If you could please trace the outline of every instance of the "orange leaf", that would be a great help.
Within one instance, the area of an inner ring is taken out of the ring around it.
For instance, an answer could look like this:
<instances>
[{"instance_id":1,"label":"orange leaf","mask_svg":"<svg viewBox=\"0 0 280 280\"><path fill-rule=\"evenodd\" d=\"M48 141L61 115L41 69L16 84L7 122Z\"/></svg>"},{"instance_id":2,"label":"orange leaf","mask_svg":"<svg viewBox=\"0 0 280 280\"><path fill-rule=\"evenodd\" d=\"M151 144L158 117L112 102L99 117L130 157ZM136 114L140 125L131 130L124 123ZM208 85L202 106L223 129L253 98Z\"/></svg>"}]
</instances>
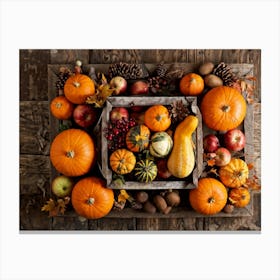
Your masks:
<instances>
[{"instance_id":1,"label":"orange leaf","mask_svg":"<svg viewBox=\"0 0 280 280\"><path fill-rule=\"evenodd\" d=\"M215 164L215 159L211 159L207 161L207 165L210 166L214 166Z\"/></svg>"},{"instance_id":2,"label":"orange leaf","mask_svg":"<svg viewBox=\"0 0 280 280\"><path fill-rule=\"evenodd\" d=\"M252 163L248 163L247 165L249 170L252 170L254 168L254 164Z\"/></svg>"}]
</instances>

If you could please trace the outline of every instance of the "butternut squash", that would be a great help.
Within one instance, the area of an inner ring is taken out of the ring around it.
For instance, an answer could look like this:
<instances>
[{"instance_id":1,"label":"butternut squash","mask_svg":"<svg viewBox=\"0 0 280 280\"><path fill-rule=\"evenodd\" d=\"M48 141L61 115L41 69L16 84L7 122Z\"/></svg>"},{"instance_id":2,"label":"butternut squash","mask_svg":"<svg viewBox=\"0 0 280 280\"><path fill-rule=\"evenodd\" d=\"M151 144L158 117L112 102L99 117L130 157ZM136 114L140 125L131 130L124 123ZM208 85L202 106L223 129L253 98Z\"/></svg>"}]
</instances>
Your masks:
<instances>
[{"instance_id":1,"label":"butternut squash","mask_svg":"<svg viewBox=\"0 0 280 280\"><path fill-rule=\"evenodd\" d=\"M198 125L198 118L192 115L189 115L177 126L174 135L174 140L173 138L174 143L173 148L167 162L168 169L172 175L178 178L184 178L190 175L194 168L195 164L195 159L192 140L192 135Z\"/></svg>"}]
</instances>

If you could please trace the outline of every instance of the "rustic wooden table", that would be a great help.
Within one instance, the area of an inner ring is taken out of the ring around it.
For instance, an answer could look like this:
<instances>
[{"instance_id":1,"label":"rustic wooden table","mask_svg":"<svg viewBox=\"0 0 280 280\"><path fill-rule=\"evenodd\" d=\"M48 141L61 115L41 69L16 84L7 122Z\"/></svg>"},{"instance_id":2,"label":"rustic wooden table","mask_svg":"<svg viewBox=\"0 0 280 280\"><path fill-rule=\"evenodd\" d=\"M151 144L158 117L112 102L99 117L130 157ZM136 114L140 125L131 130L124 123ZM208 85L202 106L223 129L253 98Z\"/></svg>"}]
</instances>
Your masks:
<instances>
[{"instance_id":1,"label":"rustic wooden table","mask_svg":"<svg viewBox=\"0 0 280 280\"><path fill-rule=\"evenodd\" d=\"M139 63L157 63L161 62L170 63L178 62L199 63L210 61L217 63L223 61L230 64L235 63L248 63L254 65L254 74L257 79L256 83L255 100L253 107L253 123L254 135L252 156L259 181L261 177L260 171L261 163L260 144L261 134L261 86L260 82L261 50L134 50L20 50L20 230L157 230L174 230L225 231L246 230L261 231L261 192L254 193L253 200L253 215L245 217L211 217L165 218L143 218L139 217L118 219L109 216L98 220L81 220L76 217L67 215L53 218L48 218L47 214L40 211L41 207L50 195L50 185L51 167L49 159L50 135L48 82L48 64L67 64L72 63L78 58L85 64L106 64L118 62Z\"/></svg>"}]
</instances>

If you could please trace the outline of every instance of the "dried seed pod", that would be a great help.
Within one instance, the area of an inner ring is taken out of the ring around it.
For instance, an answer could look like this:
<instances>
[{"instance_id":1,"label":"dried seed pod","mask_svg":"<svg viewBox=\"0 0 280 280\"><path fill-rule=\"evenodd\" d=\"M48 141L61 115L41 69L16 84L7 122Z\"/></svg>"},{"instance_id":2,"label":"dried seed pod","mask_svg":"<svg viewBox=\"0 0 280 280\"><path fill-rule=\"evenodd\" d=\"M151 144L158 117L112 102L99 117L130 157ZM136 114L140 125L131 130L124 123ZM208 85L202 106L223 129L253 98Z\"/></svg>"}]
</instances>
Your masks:
<instances>
[{"instance_id":1,"label":"dried seed pod","mask_svg":"<svg viewBox=\"0 0 280 280\"><path fill-rule=\"evenodd\" d=\"M180 203L180 197L178 193L173 191L172 192L168 192L165 197L165 199L167 203L168 206L175 207L179 205Z\"/></svg>"},{"instance_id":2,"label":"dried seed pod","mask_svg":"<svg viewBox=\"0 0 280 280\"><path fill-rule=\"evenodd\" d=\"M147 201L143 204L143 210L148 213L152 214L156 213L156 208L149 200Z\"/></svg>"},{"instance_id":3,"label":"dried seed pod","mask_svg":"<svg viewBox=\"0 0 280 280\"><path fill-rule=\"evenodd\" d=\"M149 197L147 192L143 191L139 191L138 193L137 191L135 198L137 202L141 203L145 203L148 199Z\"/></svg>"}]
</instances>

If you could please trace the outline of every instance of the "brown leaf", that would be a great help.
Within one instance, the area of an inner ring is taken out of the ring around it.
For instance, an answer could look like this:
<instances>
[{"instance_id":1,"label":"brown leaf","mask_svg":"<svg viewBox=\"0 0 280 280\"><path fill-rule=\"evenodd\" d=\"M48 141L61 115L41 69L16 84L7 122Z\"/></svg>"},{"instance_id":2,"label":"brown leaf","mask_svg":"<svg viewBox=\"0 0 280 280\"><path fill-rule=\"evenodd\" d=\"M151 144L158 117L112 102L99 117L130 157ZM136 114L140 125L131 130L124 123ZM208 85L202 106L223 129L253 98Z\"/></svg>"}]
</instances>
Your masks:
<instances>
[{"instance_id":1,"label":"brown leaf","mask_svg":"<svg viewBox=\"0 0 280 280\"><path fill-rule=\"evenodd\" d=\"M44 211L49 212L49 217L57 216L60 212L60 214L64 214L66 209L66 205L70 202L70 197L66 197L63 199L59 199L56 201L51 198L47 201L45 205L41 208L41 211Z\"/></svg>"},{"instance_id":2,"label":"brown leaf","mask_svg":"<svg viewBox=\"0 0 280 280\"><path fill-rule=\"evenodd\" d=\"M209 173L213 173L214 174L218 177L219 177L219 175L216 168L211 168L209 172Z\"/></svg>"},{"instance_id":3,"label":"brown leaf","mask_svg":"<svg viewBox=\"0 0 280 280\"><path fill-rule=\"evenodd\" d=\"M261 185L258 182L258 178L255 176L251 177L253 178L248 178L246 181L246 182L243 186L249 189L254 190L259 190L261 189Z\"/></svg>"},{"instance_id":4,"label":"brown leaf","mask_svg":"<svg viewBox=\"0 0 280 280\"><path fill-rule=\"evenodd\" d=\"M254 168L254 164L252 163L248 163L247 166L249 170L252 170Z\"/></svg>"}]
</instances>

